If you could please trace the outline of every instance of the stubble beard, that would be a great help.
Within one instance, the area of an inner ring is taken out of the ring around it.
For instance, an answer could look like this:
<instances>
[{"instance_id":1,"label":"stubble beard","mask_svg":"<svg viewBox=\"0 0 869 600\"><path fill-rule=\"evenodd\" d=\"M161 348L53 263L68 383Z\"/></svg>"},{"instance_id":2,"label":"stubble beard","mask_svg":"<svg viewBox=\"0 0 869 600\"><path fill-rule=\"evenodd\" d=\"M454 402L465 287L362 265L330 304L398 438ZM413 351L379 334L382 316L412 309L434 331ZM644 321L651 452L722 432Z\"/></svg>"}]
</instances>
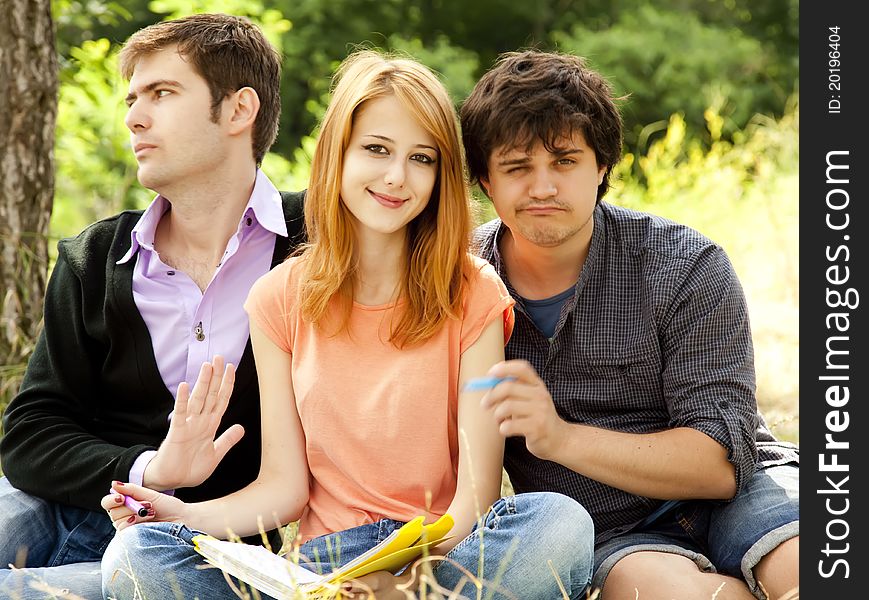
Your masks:
<instances>
[{"instance_id":1,"label":"stubble beard","mask_svg":"<svg viewBox=\"0 0 869 600\"><path fill-rule=\"evenodd\" d=\"M550 223L536 223L520 219L516 221L518 232L522 237L538 247L550 248L562 245L580 233L589 225L593 217L593 213L582 223L577 225ZM572 215L574 211L567 206L568 215ZM538 217L531 217L532 220Z\"/></svg>"}]
</instances>

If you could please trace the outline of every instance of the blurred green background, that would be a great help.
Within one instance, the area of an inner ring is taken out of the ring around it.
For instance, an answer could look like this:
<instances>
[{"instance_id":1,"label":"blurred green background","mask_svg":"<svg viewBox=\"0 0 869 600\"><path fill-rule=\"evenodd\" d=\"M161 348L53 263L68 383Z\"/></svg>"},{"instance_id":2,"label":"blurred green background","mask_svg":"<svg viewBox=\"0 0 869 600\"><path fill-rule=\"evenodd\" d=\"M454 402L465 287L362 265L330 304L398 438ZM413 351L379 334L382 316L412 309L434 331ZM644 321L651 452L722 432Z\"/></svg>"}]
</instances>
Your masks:
<instances>
[{"instance_id":1,"label":"blurred green background","mask_svg":"<svg viewBox=\"0 0 869 600\"><path fill-rule=\"evenodd\" d=\"M55 160L57 175L51 237L72 236L89 223L123 209L144 207L154 195L137 184L135 164L124 123L126 84L117 74L115 56L120 44L135 30L160 20L198 12L223 12L246 16L261 25L284 58L282 89L283 107L279 137L262 168L281 190L304 189L316 126L327 102L331 74L342 58L359 45L404 51L439 72L458 106L500 52L529 47L560 50L585 56L627 99L622 104L626 127L624 154L607 201L657 213L691 225L721 244L731 257L748 296L755 342L759 402L774 433L798 443L798 157L798 0L769 0L759 4L748 0L525 0L128 0L121 3L92 0L54 0L53 7L61 65ZM24 364L1 365L0 411L17 389ZM479 195L481 219L491 215L491 209Z\"/></svg>"}]
</instances>

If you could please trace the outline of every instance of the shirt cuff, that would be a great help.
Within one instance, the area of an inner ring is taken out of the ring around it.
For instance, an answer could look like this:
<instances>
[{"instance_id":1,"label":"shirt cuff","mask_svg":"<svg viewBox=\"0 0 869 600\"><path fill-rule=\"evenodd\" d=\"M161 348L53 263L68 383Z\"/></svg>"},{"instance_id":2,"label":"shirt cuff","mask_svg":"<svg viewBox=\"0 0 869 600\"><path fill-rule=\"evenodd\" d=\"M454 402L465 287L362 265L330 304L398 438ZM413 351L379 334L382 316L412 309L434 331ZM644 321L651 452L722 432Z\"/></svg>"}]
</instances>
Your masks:
<instances>
[{"instance_id":1,"label":"shirt cuff","mask_svg":"<svg viewBox=\"0 0 869 600\"><path fill-rule=\"evenodd\" d=\"M143 486L144 472L147 466L157 453L154 449L150 451L146 451L139 455L131 467L128 480L129 482L139 486ZM169 495L174 495L174 489L162 490L162 493Z\"/></svg>"}]
</instances>

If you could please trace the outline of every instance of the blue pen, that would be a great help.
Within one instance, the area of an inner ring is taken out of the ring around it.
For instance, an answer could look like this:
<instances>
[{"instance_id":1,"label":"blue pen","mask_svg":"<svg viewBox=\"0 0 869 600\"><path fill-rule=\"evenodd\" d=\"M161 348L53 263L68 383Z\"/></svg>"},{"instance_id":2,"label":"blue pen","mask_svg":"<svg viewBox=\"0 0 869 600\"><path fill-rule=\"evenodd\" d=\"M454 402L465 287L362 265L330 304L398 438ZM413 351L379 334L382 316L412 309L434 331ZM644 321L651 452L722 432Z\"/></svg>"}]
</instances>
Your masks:
<instances>
[{"instance_id":1,"label":"blue pen","mask_svg":"<svg viewBox=\"0 0 869 600\"><path fill-rule=\"evenodd\" d=\"M515 380L516 378L512 376L506 377L487 377L473 378L467 381L461 391L481 391L491 389L502 382Z\"/></svg>"}]
</instances>

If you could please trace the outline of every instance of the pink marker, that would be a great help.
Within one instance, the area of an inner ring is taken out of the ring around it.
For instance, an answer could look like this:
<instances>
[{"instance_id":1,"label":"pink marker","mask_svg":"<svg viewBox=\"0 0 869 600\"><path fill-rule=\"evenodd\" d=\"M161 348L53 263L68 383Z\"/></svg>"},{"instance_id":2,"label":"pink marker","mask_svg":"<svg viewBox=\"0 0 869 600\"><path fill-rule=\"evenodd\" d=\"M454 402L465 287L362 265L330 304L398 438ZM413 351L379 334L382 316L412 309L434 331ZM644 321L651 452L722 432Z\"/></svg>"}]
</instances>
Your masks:
<instances>
[{"instance_id":1,"label":"pink marker","mask_svg":"<svg viewBox=\"0 0 869 600\"><path fill-rule=\"evenodd\" d=\"M120 493L111 488L110 493L119 494L124 497L124 505L125 505L136 513L140 517L144 517L148 516L148 509L139 502L133 498L129 496Z\"/></svg>"}]
</instances>

